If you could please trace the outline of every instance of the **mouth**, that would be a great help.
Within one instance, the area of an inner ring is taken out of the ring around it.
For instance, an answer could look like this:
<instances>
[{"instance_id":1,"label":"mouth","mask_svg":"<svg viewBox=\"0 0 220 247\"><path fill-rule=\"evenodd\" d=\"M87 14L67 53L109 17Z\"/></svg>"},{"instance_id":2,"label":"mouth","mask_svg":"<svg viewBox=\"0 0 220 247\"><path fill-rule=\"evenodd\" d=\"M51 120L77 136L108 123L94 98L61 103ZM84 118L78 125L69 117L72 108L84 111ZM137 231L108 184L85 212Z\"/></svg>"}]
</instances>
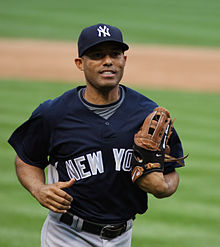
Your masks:
<instances>
[{"instance_id":1,"label":"mouth","mask_svg":"<svg viewBox=\"0 0 220 247\"><path fill-rule=\"evenodd\" d=\"M116 71L112 70L101 70L99 73L104 76L112 76L116 74Z\"/></svg>"}]
</instances>

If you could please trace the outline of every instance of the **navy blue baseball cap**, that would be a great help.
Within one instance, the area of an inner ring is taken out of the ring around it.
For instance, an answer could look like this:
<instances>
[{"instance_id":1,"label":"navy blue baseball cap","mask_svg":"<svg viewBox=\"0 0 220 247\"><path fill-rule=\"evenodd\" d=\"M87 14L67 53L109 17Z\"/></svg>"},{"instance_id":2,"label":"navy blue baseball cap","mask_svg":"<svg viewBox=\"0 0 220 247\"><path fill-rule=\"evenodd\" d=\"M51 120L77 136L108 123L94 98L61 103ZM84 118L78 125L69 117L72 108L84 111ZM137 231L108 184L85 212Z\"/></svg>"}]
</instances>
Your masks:
<instances>
[{"instance_id":1,"label":"navy blue baseball cap","mask_svg":"<svg viewBox=\"0 0 220 247\"><path fill-rule=\"evenodd\" d=\"M109 41L118 43L121 47L123 51L129 50L129 46L125 43L123 41L123 37L121 31L117 28L113 26L105 24L95 24L97 25L90 26L82 30L78 40L78 53L79 57L83 57L81 56L90 48L101 43L105 42L109 42Z\"/></svg>"}]
</instances>

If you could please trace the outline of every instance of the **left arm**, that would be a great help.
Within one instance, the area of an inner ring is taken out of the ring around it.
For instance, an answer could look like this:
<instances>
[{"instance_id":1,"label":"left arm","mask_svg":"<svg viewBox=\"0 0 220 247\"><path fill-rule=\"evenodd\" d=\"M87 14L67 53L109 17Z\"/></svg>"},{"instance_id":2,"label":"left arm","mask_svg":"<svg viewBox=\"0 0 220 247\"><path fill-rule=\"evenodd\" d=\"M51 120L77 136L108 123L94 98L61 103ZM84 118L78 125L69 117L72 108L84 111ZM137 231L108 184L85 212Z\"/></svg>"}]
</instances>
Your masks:
<instances>
[{"instance_id":1,"label":"left arm","mask_svg":"<svg viewBox=\"0 0 220 247\"><path fill-rule=\"evenodd\" d=\"M139 179L137 181L138 186L144 191L152 194L157 198L163 198L168 197L175 193L178 187L179 183L179 177L178 172L174 171L172 172L165 175L164 176L162 172L153 172L145 175Z\"/></svg>"}]
</instances>

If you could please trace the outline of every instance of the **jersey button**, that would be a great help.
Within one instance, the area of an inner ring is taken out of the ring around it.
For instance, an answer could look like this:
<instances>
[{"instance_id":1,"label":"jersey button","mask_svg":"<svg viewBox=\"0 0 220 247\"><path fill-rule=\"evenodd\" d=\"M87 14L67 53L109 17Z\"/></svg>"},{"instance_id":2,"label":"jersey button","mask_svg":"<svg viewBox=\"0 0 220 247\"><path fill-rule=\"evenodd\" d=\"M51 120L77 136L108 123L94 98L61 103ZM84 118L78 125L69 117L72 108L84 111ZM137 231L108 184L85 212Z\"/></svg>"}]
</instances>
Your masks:
<instances>
[{"instance_id":1,"label":"jersey button","mask_svg":"<svg viewBox=\"0 0 220 247\"><path fill-rule=\"evenodd\" d=\"M104 122L106 123L104 124L108 126L110 123L108 122Z\"/></svg>"}]
</instances>

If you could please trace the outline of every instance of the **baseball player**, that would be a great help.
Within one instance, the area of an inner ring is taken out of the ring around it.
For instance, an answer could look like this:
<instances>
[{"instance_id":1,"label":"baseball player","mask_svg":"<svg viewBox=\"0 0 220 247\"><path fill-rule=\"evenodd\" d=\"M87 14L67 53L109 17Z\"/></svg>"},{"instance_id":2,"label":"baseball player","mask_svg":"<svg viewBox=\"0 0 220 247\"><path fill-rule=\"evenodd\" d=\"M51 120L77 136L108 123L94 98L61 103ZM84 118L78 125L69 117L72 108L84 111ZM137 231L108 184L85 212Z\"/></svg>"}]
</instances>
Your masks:
<instances>
[{"instance_id":1,"label":"baseball player","mask_svg":"<svg viewBox=\"0 0 220 247\"><path fill-rule=\"evenodd\" d=\"M111 247L115 246L126 247L131 246L132 227L136 214L144 214L148 208L148 192L159 198L171 196L177 189L179 181L179 176L175 169L181 166L175 160L170 162L154 161L158 157L164 157L164 149L157 148L159 153L150 150L143 160L148 164L145 170L149 170L152 165L163 163L163 168L144 174L141 180L136 169L137 164L132 165L131 159L135 159L140 169L140 159L133 155L134 136L140 129L146 117L154 111L158 106L155 102L135 91L125 86L120 84L127 58L124 52L130 48L123 40L121 31L117 28L106 24L98 24L85 28L81 33L78 40L78 56L75 60L76 67L83 72L85 76L86 85L75 88L52 100L47 100L34 110L29 119L14 131L9 140L10 145L14 148L17 154L15 163L18 178L21 183L37 200L41 205L49 209L49 213L44 223L41 234L41 247L79 247L98 246ZM163 143L169 144L169 155L177 158L183 155L181 143L176 131L172 128L172 134L165 131L163 135ZM48 165L48 184L45 183L45 174L44 170Z\"/></svg>"}]
</instances>

